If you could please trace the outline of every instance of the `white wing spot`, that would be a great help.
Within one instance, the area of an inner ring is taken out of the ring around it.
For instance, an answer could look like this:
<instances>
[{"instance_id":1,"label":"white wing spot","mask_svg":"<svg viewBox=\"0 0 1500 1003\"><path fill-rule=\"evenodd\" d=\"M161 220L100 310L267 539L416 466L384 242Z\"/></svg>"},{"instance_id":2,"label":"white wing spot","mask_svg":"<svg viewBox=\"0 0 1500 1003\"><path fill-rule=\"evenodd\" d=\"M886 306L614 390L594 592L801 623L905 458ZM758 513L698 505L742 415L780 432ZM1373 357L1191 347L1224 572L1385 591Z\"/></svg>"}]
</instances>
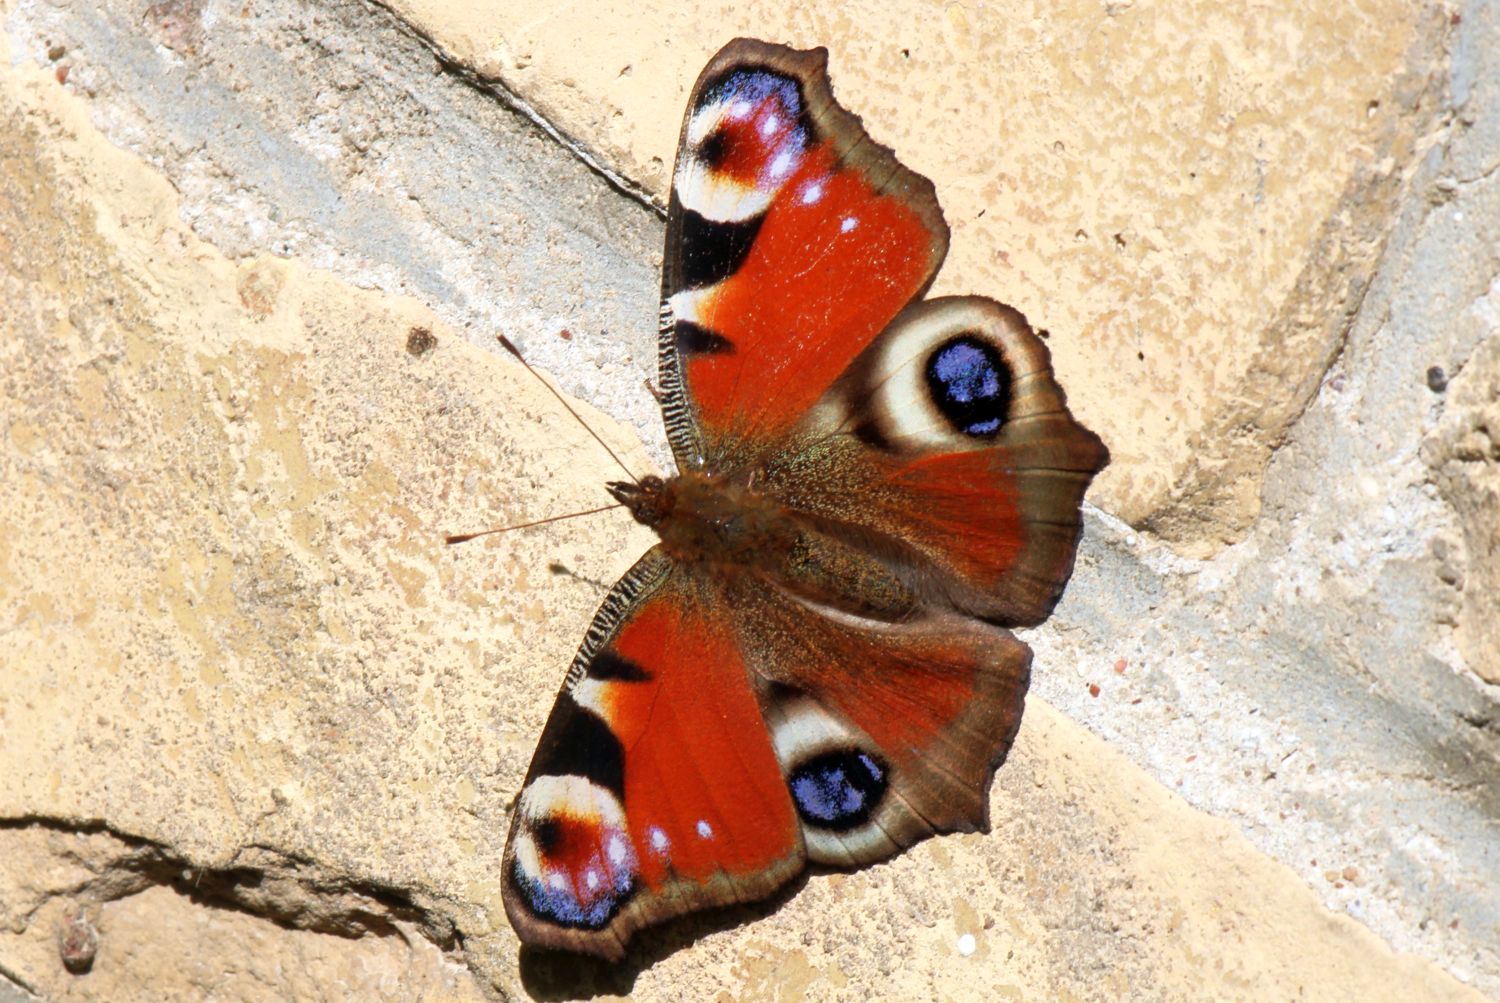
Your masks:
<instances>
[{"instance_id":1,"label":"white wing spot","mask_svg":"<svg viewBox=\"0 0 1500 1003\"><path fill-rule=\"evenodd\" d=\"M653 849L659 853L664 853L670 845L669 839L661 828L656 826L651 826L648 831L650 844Z\"/></svg>"},{"instance_id":2,"label":"white wing spot","mask_svg":"<svg viewBox=\"0 0 1500 1003\"><path fill-rule=\"evenodd\" d=\"M840 226L841 232L847 233L853 230L858 226L858 218L852 217L845 217L841 222Z\"/></svg>"},{"instance_id":3,"label":"white wing spot","mask_svg":"<svg viewBox=\"0 0 1500 1003\"><path fill-rule=\"evenodd\" d=\"M730 110L730 118L737 120L742 119L749 115L753 109L753 105L747 100L743 99L739 99L732 104Z\"/></svg>"},{"instance_id":4,"label":"white wing spot","mask_svg":"<svg viewBox=\"0 0 1500 1003\"><path fill-rule=\"evenodd\" d=\"M700 819L696 825L696 830L700 838L707 839L713 835L713 829L706 820Z\"/></svg>"},{"instance_id":5,"label":"white wing spot","mask_svg":"<svg viewBox=\"0 0 1500 1003\"><path fill-rule=\"evenodd\" d=\"M788 150L784 150L777 154L770 164L770 173L773 178L778 178L785 174L792 164L793 158L793 153Z\"/></svg>"},{"instance_id":6,"label":"white wing spot","mask_svg":"<svg viewBox=\"0 0 1500 1003\"><path fill-rule=\"evenodd\" d=\"M809 204L815 203L821 199L824 193L822 184L814 182L805 187L802 194L802 203Z\"/></svg>"},{"instance_id":7,"label":"white wing spot","mask_svg":"<svg viewBox=\"0 0 1500 1003\"><path fill-rule=\"evenodd\" d=\"M618 834L614 834L608 843L607 852L610 863L616 867L620 867L626 862L627 852L623 837Z\"/></svg>"},{"instance_id":8,"label":"white wing spot","mask_svg":"<svg viewBox=\"0 0 1500 1003\"><path fill-rule=\"evenodd\" d=\"M595 890L599 885L600 879L596 871L590 869L586 874L585 880L587 887L591 890Z\"/></svg>"},{"instance_id":9,"label":"white wing spot","mask_svg":"<svg viewBox=\"0 0 1500 1003\"><path fill-rule=\"evenodd\" d=\"M548 879L548 886L557 891L563 891L567 889L568 883L565 877L559 872L554 872Z\"/></svg>"},{"instance_id":10,"label":"white wing spot","mask_svg":"<svg viewBox=\"0 0 1500 1003\"><path fill-rule=\"evenodd\" d=\"M761 131L763 136L768 137L772 136L780 127L780 120L775 114L767 116L761 126Z\"/></svg>"}]
</instances>

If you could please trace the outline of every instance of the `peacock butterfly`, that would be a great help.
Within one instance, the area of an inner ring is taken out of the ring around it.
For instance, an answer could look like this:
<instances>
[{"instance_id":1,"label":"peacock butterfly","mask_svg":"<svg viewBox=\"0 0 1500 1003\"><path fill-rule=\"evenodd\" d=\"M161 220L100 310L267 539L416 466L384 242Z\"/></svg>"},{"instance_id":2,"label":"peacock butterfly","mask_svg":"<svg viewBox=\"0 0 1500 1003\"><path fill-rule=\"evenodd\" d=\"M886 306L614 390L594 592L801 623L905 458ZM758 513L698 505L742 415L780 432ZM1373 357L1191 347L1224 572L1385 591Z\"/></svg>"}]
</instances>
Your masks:
<instances>
[{"instance_id":1,"label":"peacock butterfly","mask_svg":"<svg viewBox=\"0 0 1500 1003\"><path fill-rule=\"evenodd\" d=\"M1019 727L1032 652L1006 628L1039 624L1056 604L1075 560L1084 491L1108 458L1100 439L1071 418L1042 343L1018 311L981 296L922 298L946 254L949 233L930 181L903 166L832 96L825 49L802 51L740 38L713 56L693 88L681 133L666 233L659 347L662 412L679 474L608 484L608 491L661 537L605 597L566 676L517 801L502 870L507 914L523 942L619 960L636 930L692 910L764 898L814 863L851 868L887 858L932 833L986 829L988 788Z\"/></svg>"}]
</instances>

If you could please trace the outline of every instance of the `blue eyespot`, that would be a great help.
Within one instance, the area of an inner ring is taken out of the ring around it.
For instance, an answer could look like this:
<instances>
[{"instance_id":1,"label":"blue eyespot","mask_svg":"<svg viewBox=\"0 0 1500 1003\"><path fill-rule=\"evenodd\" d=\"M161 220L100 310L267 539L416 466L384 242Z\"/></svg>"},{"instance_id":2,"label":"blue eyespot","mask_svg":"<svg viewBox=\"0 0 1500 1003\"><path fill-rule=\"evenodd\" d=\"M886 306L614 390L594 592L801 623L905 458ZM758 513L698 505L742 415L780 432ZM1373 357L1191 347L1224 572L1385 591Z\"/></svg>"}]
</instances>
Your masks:
<instances>
[{"instance_id":1,"label":"blue eyespot","mask_svg":"<svg viewBox=\"0 0 1500 1003\"><path fill-rule=\"evenodd\" d=\"M806 823L835 831L848 830L864 823L879 803L888 786L888 770L871 755L856 749L848 749L821 754L801 764L790 774L789 784L798 812Z\"/></svg>"},{"instance_id":2,"label":"blue eyespot","mask_svg":"<svg viewBox=\"0 0 1500 1003\"><path fill-rule=\"evenodd\" d=\"M796 82L783 74L762 68L736 69L705 88L704 96L700 99L699 108L717 102L726 103L730 118L741 118L770 100L776 103L781 113L799 124L804 111L804 104L800 90ZM806 145L806 135L799 137L801 145Z\"/></svg>"},{"instance_id":3,"label":"blue eyespot","mask_svg":"<svg viewBox=\"0 0 1500 1003\"><path fill-rule=\"evenodd\" d=\"M553 871L545 881L527 873L520 861L512 865L511 876L528 907L538 916L556 925L587 930L601 929L609 923L635 890L634 875L624 872L611 872L600 866L589 867L581 872L584 883L582 887L573 885L571 876L565 877L562 871Z\"/></svg>"},{"instance_id":4,"label":"blue eyespot","mask_svg":"<svg viewBox=\"0 0 1500 1003\"><path fill-rule=\"evenodd\" d=\"M931 398L938 409L957 431L978 438L989 438L998 433L1007 415L1010 395L1009 374L999 353L989 343L970 335L962 335L943 344L930 355L926 368L926 378Z\"/></svg>"}]
</instances>

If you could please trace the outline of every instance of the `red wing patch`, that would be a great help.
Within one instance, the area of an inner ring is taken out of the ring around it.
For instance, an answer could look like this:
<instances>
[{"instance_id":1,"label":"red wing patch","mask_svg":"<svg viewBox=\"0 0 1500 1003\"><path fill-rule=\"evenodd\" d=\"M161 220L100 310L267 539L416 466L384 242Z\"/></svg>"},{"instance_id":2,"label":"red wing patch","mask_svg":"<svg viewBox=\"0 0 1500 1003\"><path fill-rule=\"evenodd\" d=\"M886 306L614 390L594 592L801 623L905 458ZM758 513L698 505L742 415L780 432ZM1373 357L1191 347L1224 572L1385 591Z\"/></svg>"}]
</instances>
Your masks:
<instances>
[{"instance_id":1,"label":"red wing patch","mask_svg":"<svg viewBox=\"0 0 1500 1003\"><path fill-rule=\"evenodd\" d=\"M855 533L872 531L890 539L925 570L917 580L943 582L927 598L1007 626L1025 626L1042 621L1058 600L1072 567L1080 527L1079 504L1091 473L1072 457L1073 444L1025 443L979 450L908 455L884 452L849 436L822 447L835 474L819 478L799 477L797 467L777 468L770 481L794 509L838 521Z\"/></svg>"},{"instance_id":2,"label":"red wing patch","mask_svg":"<svg viewBox=\"0 0 1500 1003\"><path fill-rule=\"evenodd\" d=\"M904 537L929 554L938 556L961 576L974 580L981 589L993 590L1011 570L1025 542L1025 531L1016 502L1016 489L1008 455L996 450L892 458L884 479L883 503L891 510L888 515L906 522Z\"/></svg>"},{"instance_id":3,"label":"red wing patch","mask_svg":"<svg viewBox=\"0 0 1500 1003\"><path fill-rule=\"evenodd\" d=\"M695 322L733 344L733 351L690 354L685 360L685 376L702 426L716 436L779 442L857 356L926 282L931 263L927 256L931 239L917 215L898 199L877 196L861 172L828 170L833 158L826 144L808 155L782 194L772 203L741 267L720 284L695 294Z\"/></svg>"},{"instance_id":4,"label":"red wing patch","mask_svg":"<svg viewBox=\"0 0 1500 1003\"><path fill-rule=\"evenodd\" d=\"M625 809L646 884L657 890L673 875L702 883L719 871L735 876L754 874L796 850L796 829L790 802L740 651L731 636L728 609L709 612L671 600L658 600L641 609L618 633L613 650L651 675L649 680L610 684L605 701L609 723L625 749Z\"/></svg>"}]
</instances>

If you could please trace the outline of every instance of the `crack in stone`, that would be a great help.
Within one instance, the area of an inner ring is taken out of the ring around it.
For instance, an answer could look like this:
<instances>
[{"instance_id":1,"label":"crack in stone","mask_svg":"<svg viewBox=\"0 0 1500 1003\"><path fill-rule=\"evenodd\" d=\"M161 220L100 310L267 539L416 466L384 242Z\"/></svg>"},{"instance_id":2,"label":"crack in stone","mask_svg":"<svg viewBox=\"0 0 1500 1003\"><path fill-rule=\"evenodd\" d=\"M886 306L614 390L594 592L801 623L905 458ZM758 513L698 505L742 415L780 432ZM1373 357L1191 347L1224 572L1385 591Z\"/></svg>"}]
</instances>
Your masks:
<instances>
[{"instance_id":1,"label":"crack in stone","mask_svg":"<svg viewBox=\"0 0 1500 1003\"><path fill-rule=\"evenodd\" d=\"M387 13L399 31L411 38L430 52L443 72L474 90L494 99L506 108L529 122L617 191L653 212L663 220L666 216L666 206L655 196L638 183L609 167L581 141L569 135L545 116L532 104L509 87L499 78L488 78L449 55L436 40L405 19L384 0L370 0L373 4Z\"/></svg>"},{"instance_id":2,"label":"crack in stone","mask_svg":"<svg viewBox=\"0 0 1500 1003\"><path fill-rule=\"evenodd\" d=\"M1467 186L1486 181L1494 177L1500 170L1500 159L1478 174L1456 178L1456 182L1459 187Z\"/></svg>"},{"instance_id":3,"label":"crack in stone","mask_svg":"<svg viewBox=\"0 0 1500 1003\"><path fill-rule=\"evenodd\" d=\"M0 977L13 983L24 991L37 998L42 999L41 990L31 983L19 973L15 971L0 960Z\"/></svg>"},{"instance_id":4,"label":"crack in stone","mask_svg":"<svg viewBox=\"0 0 1500 1003\"><path fill-rule=\"evenodd\" d=\"M131 834L101 820L80 821L36 815L0 819L0 832L42 829L62 834L106 835L123 845L125 852L114 855L100 870L85 862L92 874L89 879L49 891L38 907L62 897L106 902L127 898L154 886L166 886L206 907L230 909L292 929L352 938L393 935L410 944L400 924L409 922L442 951L452 951L462 943L452 919L418 904L402 889L353 876L319 876L313 859L269 844L247 843L237 847L226 866L200 866L162 842Z\"/></svg>"}]
</instances>

